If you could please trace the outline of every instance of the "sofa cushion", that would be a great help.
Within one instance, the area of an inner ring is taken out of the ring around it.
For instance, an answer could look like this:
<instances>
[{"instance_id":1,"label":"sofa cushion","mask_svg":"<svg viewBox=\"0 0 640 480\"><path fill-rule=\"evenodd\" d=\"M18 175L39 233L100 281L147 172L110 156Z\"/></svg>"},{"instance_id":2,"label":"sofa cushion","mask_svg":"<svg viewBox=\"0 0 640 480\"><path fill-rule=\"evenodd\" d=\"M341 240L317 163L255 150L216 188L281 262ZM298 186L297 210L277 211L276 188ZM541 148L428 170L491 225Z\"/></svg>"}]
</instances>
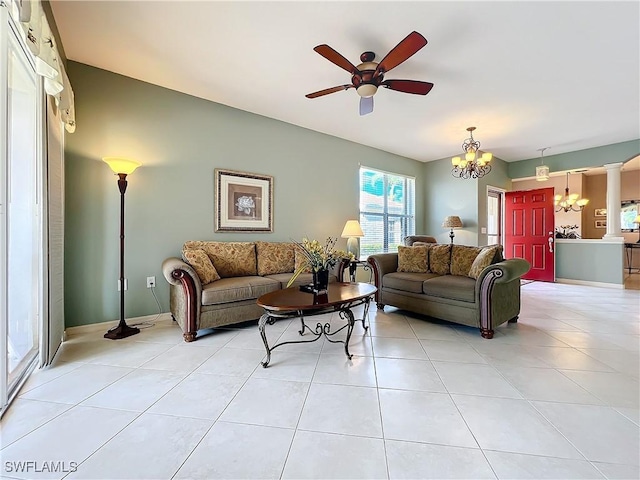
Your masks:
<instances>
[{"instance_id":1,"label":"sofa cushion","mask_svg":"<svg viewBox=\"0 0 640 480\"><path fill-rule=\"evenodd\" d=\"M294 243L275 243L258 241L256 243L257 265L257 271L258 275L263 276L282 273L290 273L294 271Z\"/></svg>"},{"instance_id":2,"label":"sofa cushion","mask_svg":"<svg viewBox=\"0 0 640 480\"><path fill-rule=\"evenodd\" d=\"M252 276L246 276L244 277L236 277L224 278L203 287L202 294L202 305L214 305L255 299L264 294L280 289L280 282L266 277Z\"/></svg>"},{"instance_id":3,"label":"sofa cushion","mask_svg":"<svg viewBox=\"0 0 640 480\"><path fill-rule=\"evenodd\" d=\"M423 282L438 275L430 273L419 273L397 272L392 272L384 275L382 281L383 287L415 293L423 293Z\"/></svg>"},{"instance_id":4,"label":"sofa cushion","mask_svg":"<svg viewBox=\"0 0 640 480\"><path fill-rule=\"evenodd\" d=\"M205 285L220 279L219 275L205 251L200 249L191 249L183 251L183 259L194 269L203 285Z\"/></svg>"},{"instance_id":5,"label":"sofa cushion","mask_svg":"<svg viewBox=\"0 0 640 480\"><path fill-rule=\"evenodd\" d=\"M460 245L452 245L450 270L452 275L457 275L468 276L469 272L474 261L483 248L479 247L476 247Z\"/></svg>"},{"instance_id":6,"label":"sofa cushion","mask_svg":"<svg viewBox=\"0 0 640 480\"><path fill-rule=\"evenodd\" d=\"M255 247L255 243L251 242L224 242L202 241L187 241L183 247L183 251L195 248L201 249L205 251L211 260L221 278L257 275L257 271Z\"/></svg>"},{"instance_id":7,"label":"sofa cushion","mask_svg":"<svg viewBox=\"0 0 640 480\"><path fill-rule=\"evenodd\" d=\"M475 302L475 280L466 276L450 275L443 275L441 276L435 276L429 279L425 279L422 286L424 294L439 297L446 298L468 302Z\"/></svg>"},{"instance_id":8,"label":"sofa cushion","mask_svg":"<svg viewBox=\"0 0 640 480\"><path fill-rule=\"evenodd\" d=\"M469 271L468 276L474 279L477 279L484 268L485 268L493 263L497 255L502 255L502 246L498 245L491 245L493 246L483 247L481 251L474 261Z\"/></svg>"},{"instance_id":9,"label":"sofa cushion","mask_svg":"<svg viewBox=\"0 0 640 480\"><path fill-rule=\"evenodd\" d=\"M398 265L397 272L424 273L428 272L428 246L413 246L409 247L398 245Z\"/></svg>"},{"instance_id":10,"label":"sofa cushion","mask_svg":"<svg viewBox=\"0 0 640 480\"><path fill-rule=\"evenodd\" d=\"M430 246L429 252L429 272L441 275L446 275L450 274L450 262L451 250L449 244L437 244Z\"/></svg>"}]
</instances>

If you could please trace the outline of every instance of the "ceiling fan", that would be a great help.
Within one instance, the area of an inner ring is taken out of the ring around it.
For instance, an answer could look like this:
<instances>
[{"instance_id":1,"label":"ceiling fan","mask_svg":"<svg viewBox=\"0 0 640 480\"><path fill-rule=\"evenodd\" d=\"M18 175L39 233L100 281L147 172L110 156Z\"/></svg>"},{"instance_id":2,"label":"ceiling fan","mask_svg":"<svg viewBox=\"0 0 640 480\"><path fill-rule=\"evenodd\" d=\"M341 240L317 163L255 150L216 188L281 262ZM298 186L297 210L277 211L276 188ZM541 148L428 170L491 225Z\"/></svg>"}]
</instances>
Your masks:
<instances>
[{"instance_id":1,"label":"ceiling fan","mask_svg":"<svg viewBox=\"0 0 640 480\"><path fill-rule=\"evenodd\" d=\"M433 88L433 83L414 80L384 80L384 74L404 62L427 44L427 41L419 32L413 31L397 45L378 63L374 62L375 56L374 52L367 51L361 54L360 59L362 63L356 66L328 45L324 44L316 46L313 50L341 68L351 73L351 84L340 85L305 95L308 98L315 98L340 91L355 88L360 97L360 116L373 112L373 96L380 86L401 92L422 95L426 95Z\"/></svg>"}]
</instances>

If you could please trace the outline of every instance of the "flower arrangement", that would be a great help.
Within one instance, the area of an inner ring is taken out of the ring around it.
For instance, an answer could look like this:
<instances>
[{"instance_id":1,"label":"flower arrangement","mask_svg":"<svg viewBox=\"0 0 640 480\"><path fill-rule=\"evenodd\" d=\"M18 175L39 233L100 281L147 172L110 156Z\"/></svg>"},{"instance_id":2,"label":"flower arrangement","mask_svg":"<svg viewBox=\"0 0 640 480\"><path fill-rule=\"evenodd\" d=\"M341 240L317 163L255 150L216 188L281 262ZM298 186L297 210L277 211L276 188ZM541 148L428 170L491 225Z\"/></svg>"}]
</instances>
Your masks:
<instances>
[{"instance_id":1,"label":"flower arrangement","mask_svg":"<svg viewBox=\"0 0 640 480\"><path fill-rule=\"evenodd\" d=\"M573 230L579 229L578 225L561 225L555 228L555 238L566 239L579 239L580 235Z\"/></svg>"},{"instance_id":2,"label":"flower arrangement","mask_svg":"<svg viewBox=\"0 0 640 480\"><path fill-rule=\"evenodd\" d=\"M317 240L310 240L304 237L302 242L293 241L305 257L305 262L294 273L287 285L288 288L302 272L307 269L311 269L315 273L322 271L327 271L334 267L338 262L344 259L353 260L354 257L352 253L341 250L336 250L335 245L337 241L337 237L328 237L324 245L320 244Z\"/></svg>"}]
</instances>

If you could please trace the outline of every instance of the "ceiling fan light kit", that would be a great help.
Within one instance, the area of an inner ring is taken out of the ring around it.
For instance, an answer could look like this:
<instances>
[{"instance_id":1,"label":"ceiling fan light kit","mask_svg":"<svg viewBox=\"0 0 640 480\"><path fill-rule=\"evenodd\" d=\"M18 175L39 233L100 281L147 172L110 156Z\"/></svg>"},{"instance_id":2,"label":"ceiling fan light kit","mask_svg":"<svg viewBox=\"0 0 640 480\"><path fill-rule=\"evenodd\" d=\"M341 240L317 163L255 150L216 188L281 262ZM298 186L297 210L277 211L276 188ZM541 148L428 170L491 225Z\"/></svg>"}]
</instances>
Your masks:
<instances>
[{"instance_id":1,"label":"ceiling fan light kit","mask_svg":"<svg viewBox=\"0 0 640 480\"><path fill-rule=\"evenodd\" d=\"M360 97L360 115L365 115L373 112L373 97L380 86L401 92L419 95L426 95L433 87L433 83L414 80L384 80L384 74L404 62L427 44L427 40L420 34L414 31L393 48L379 63L375 62L375 53L370 51L363 52L360 57L361 62L357 67L339 53L326 44L319 45L314 48L316 52L339 67L351 73L351 84L342 85L307 94L306 98L315 98L337 92L354 88Z\"/></svg>"},{"instance_id":2,"label":"ceiling fan light kit","mask_svg":"<svg viewBox=\"0 0 640 480\"><path fill-rule=\"evenodd\" d=\"M473 139L473 132L477 127L468 127L467 130L470 134L470 138L465 139L461 147L465 153L463 157L457 156L452 158L452 176L465 179L476 178L480 178L491 172L491 167L490 163L493 157L493 153L480 151L480 142Z\"/></svg>"}]
</instances>

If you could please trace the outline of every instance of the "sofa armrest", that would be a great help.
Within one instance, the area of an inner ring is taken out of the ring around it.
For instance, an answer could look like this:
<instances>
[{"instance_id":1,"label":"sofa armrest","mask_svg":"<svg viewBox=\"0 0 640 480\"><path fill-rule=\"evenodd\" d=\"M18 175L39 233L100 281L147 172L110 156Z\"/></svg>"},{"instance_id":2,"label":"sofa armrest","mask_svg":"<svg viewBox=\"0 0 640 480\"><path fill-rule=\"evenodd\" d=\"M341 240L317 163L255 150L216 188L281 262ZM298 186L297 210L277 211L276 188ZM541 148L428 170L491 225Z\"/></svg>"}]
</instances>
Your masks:
<instances>
[{"instance_id":1,"label":"sofa armrest","mask_svg":"<svg viewBox=\"0 0 640 480\"><path fill-rule=\"evenodd\" d=\"M530 268L529 262L520 258L514 258L501 261L486 267L481 273L476 281L476 293L480 311L480 325L481 335L485 338L492 338L494 333L493 327L507 320L512 321L517 318L520 310L520 277L528 272Z\"/></svg>"},{"instance_id":2,"label":"sofa armrest","mask_svg":"<svg viewBox=\"0 0 640 480\"><path fill-rule=\"evenodd\" d=\"M195 270L190 265L175 257L171 257L164 260L162 264L162 271L165 278L171 285L175 287L176 301L173 301L175 295L171 295L172 301L170 307L174 320L178 321L183 329L183 334L185 341L189 342L195 340L197 329L197 320L200 315L202 292L202 284Z\"/></svg>"},{"instance_id":3,"label":"sofa armrest","mask_svg":"<svg viewBox=\"0 0 640 480\"><path fill-rule=\"evenodd\" d=\"M520 279L521 276L527 273L530 269L530 265L527 260L520 258L510 258L487 266L480 274L476 282L479 287L487 276L492 272L495 272L490 275L495 276L495 283L508 283L516 279Z\"/></svg>"},{"instance_id":4,"label":"sofa armrest","mask_svg":"<svg viewBox=\"0 0 640 480\"><path fill-rule=\"evenodd\" d=\"M382 279L385 274L397 271L398 265L398 253L384 253L382 254L378 254L372 255L367 258L367 262L370 264L373 271L373 277L375 285L377 289L375 296L376 303L378 304L378 308L383 308L383 305L379 303L379 298L382 286Z\"/></svg>"}]
</instances>

